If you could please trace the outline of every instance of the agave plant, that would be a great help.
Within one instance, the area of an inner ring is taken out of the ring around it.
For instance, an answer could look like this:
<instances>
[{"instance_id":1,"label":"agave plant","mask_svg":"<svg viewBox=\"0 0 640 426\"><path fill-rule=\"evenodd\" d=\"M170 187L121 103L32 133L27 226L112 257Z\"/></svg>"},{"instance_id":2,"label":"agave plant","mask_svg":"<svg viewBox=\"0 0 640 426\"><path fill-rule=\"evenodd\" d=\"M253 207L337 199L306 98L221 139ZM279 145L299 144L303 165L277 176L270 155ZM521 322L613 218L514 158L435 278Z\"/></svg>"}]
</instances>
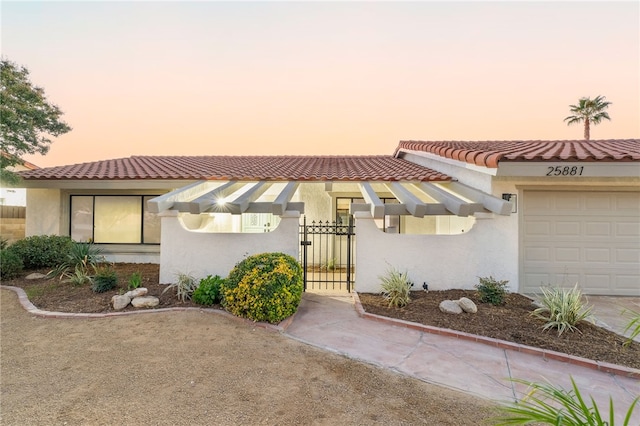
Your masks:
<instances>
[{"instance_id":1,"label":"agave plant","mask_svg":"<svg viewBox=\"0 0 640 426\"><path fill-rule=\"evenodd\" d=\"M624 329L624 333L630 332L628 339L624 342L623 346L629 346L634 339L640 334L640 313L632 310L623 310L622 314L627 316L629 321Z\"/></svg>"},{"instance_id":2,"label":"agave plant","mask_svg":"<svg viewBox=\"0 0 640 426\"><path fill-rule=\"evenodd\" d=\"M176 295L179 300L183 302L191 299L193 292L195 291L199 284L196 280L191 274L185 273L178 273L176 282L169 285L163 290L162 294L173 288L177 289L176 290Z\"/></svg>"},{"instance_id":3,"label":"agave plant","mask_svg":"<svg viewBox=\"0 0 640 426\"><path fill-rule=\"evenodd\" d=\"M503 415L496 419L495 425L517 425L534 424L564 426L615 426L615 414L613 401L610 397L608 413L601 410L597 405L593 397L589 397L591 404L588 403L582 395L573 378L571 376L572 389L568 390L553 385L549 383L537 383L516 379L512 381L526 385L531 389L521 401L500 407ZM639 401L640 397L636 397L631 404L625 414L623 426L629 426L634 408Z\"/></svg>"},{"instance_id":4,"label":"agave plant","mask_svg":"<svg viewBox=\"0 0 640 426\"><path fill-rule=\"evenodd\" d=\"M542 307L535 309L531 314L546 321L543 330L553 328L557 328L559 337L566 330L572 331L579 330L575 327L579 322L584 320L594 322L591 316L592 306L585 306L582 300L582 294L576 283L573 289L568 290L554 287L541 287L543 295L541 302Z\"/></svg>"},{"instance_id":5,"label":"agave plant","mask_svg":"<svg viewBox=\"0 0 640 426\"><path fill-rule=\"evenodd\" d=\"M72 245L65 261L54 269L47 274L51 277L57 276L70 278L71 275L78 275L77 270L83 272L87 275L90 268L94 268L105 261L101 248L97 247L90 243L77 243L77 242Z\"/></svg>"},{"instance_id":6,"label":"agave plant","mask_svg":"<svg viewBox=\"0 0 640 426\"><path fill-rule=\"evenodd\" d=\"M402 307L407 305L410 300L410 291L413 284L408 277L407 272L403 273L392 267L391 267L384 276L379 277L381 281L382 295L388 301L390 307Z\"/></svg>"}]
</instances>

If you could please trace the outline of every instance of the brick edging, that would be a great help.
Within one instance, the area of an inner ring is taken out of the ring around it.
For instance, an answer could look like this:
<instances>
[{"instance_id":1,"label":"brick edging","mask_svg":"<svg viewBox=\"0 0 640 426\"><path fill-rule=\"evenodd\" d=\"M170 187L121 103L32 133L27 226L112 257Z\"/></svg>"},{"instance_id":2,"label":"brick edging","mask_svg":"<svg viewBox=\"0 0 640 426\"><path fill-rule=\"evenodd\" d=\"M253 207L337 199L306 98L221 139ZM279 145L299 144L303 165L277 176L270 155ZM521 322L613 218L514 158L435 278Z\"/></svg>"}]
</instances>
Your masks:
<instances>
[{"instance_id":1,"label":"brick edging","mask_svg":"<svg viewBox=\"0 0 640 426\"><path fill-rule=\"evenodd\" d=\"M72 318L85 319L95 319L115 317L145 314L150 314L167 312L194 311L218 315L255 327L270 331L283 333L293 320L293 316L289 317L278 324L272 324L264 322L255 322L245 318L238 317L224 310L192 307L155 308L133 311L125 311L101 313L78 313L56 312L42 310L36 307L28 298L25 291L19 287L0 285L0 289L10 290L16 293L19 301L23 308L31 314L38 317L45 318L68 319Z\"/></svg>"},{"instance_id":2,"label":"brick edging","mask_svg":"<svg viewBox=\"0 0 640 426\"><path fill-rule=\"evenodd\" d=\"M358 315L366 319L407 328L427 333L457 338L484 344L502 349L538 356L547 359L556 360L607 373L636 379L640 379L640 370L609 363L596 361L563 353L519 344L506 341L438 327L430 326L412 322L369 313L365 311L356 292L352 292L355 308Z\"/></svg>"}]
</instances>

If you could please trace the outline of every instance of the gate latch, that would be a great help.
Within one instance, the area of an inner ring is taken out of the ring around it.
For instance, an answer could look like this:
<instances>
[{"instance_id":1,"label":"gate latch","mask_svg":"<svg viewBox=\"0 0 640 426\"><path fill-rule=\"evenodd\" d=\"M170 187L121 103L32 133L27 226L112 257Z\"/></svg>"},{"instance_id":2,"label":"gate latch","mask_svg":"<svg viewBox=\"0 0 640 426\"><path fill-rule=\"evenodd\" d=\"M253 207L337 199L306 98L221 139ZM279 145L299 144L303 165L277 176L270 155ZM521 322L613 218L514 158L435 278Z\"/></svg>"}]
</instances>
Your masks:
<instances>
[{"instance_id":1,"label":"gate latch","mask_svg":"<svg viewBox=\"0 0 640 426\"><path fill-rule=\"evenodd\" d=\"M301 241L300 244L302 246L309 246L311 245L311 241Z\"/></svg>"}]
</instances>

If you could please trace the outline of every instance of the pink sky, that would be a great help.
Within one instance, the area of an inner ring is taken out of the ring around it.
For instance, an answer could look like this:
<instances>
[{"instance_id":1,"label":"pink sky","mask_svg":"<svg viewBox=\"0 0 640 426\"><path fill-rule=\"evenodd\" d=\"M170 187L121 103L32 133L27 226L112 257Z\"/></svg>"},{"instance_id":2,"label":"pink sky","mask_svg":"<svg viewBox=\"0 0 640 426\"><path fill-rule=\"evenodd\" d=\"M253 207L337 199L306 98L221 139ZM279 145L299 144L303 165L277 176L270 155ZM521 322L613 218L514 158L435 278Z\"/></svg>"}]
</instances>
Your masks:
<instances>
[{"instance_id":1,"label":"pink sky","mask_svg":"<svg viewBox=\"0 0 640 426\"><path fill-rule=\"evenodd\" d=\"M570 114L568 106L584 96L604 95L612 104L608 110L613 120L591 128L592 139L640 138L640 4L636 2L319 2L1 2L2 55L30 69L32 81L45 89L50 100L60 106L73 131L55 140L48 155L25 158L41 167L136 155L357 154L392 154L399 140L469 140L582 139L582 127L566 125L562 120Z\"/></svg>"}]
</instances>

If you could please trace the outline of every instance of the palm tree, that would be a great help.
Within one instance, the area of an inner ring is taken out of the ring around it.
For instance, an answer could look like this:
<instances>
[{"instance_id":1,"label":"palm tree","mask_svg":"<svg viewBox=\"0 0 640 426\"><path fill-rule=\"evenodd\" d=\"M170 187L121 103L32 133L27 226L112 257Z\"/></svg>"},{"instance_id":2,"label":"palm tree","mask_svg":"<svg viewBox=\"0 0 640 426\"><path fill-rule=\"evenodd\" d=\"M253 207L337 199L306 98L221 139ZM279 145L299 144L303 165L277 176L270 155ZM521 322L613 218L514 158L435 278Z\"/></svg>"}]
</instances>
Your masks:
<instances>
[{"instance_id":1,"label":"palm tree","mask_svg":"<svg viewBox=\"0 0 640 426\"><path fill-rule=\"evenodd\" d=\"M588 141L590 138L590 124L599 124L604 119L611 120L607 112L605 111L612 102L605 101L605 96L597 96L596 98L592 99L585 97L579 99L578 105L570 105L571 111L574 115L569 116L564 119L568 125L584 122L584 139Z\"/></svg>"}]
</instances>

